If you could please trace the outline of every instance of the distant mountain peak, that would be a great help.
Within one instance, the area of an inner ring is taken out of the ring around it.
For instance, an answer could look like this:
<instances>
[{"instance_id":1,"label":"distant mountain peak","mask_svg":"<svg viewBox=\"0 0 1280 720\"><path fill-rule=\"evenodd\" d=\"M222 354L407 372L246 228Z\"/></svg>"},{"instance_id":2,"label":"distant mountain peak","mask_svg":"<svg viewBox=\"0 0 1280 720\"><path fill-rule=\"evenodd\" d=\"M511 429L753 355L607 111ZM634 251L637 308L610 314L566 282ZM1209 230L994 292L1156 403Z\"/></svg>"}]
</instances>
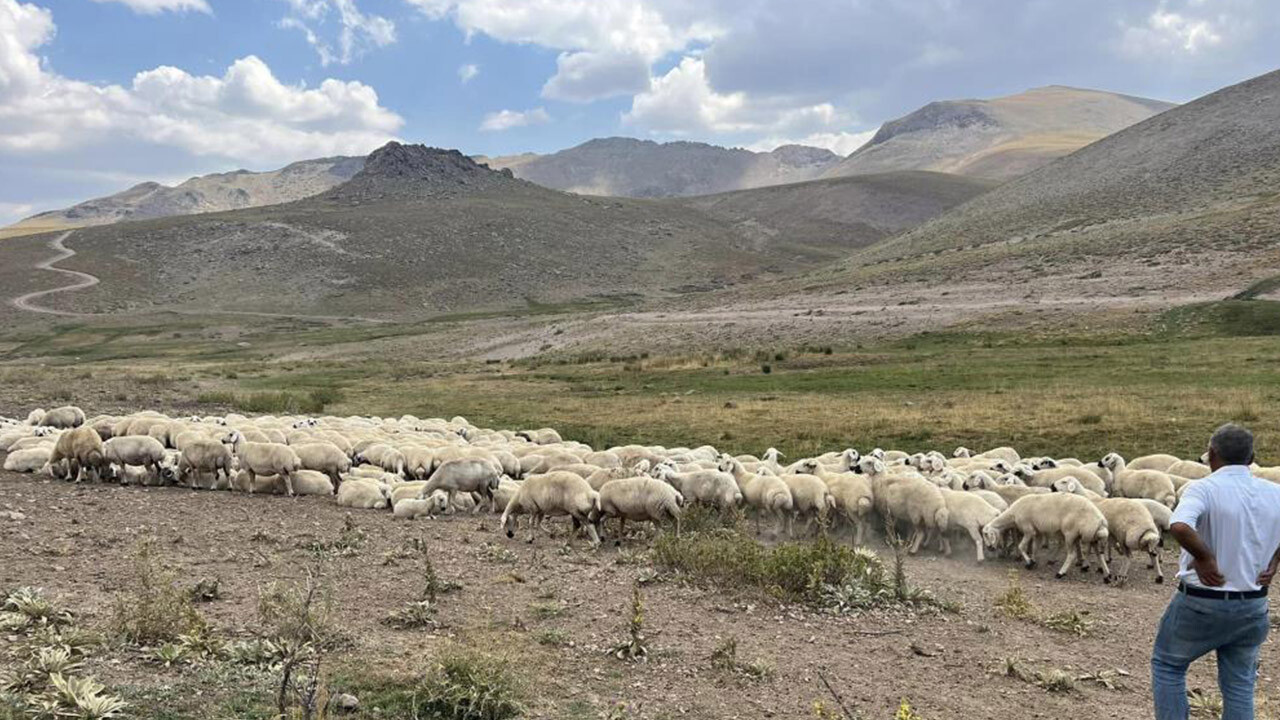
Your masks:
<instances>
[{"instance_id":1,"label":"distant mountain peak","mask_svg":"<svg viewBox=\"0 0 1280 720\"><path fill-rule=\"evenodd\" d=\"M388 197L403 198L421 195L428 197L487 188L517 182L510 170L494 170L455 149L443 149L417 144L404 144L392 141L371 153L366 159L362 170L347 182L326 193L328 198L350 201L365 201Z\"/></svg>"}]
</instances>

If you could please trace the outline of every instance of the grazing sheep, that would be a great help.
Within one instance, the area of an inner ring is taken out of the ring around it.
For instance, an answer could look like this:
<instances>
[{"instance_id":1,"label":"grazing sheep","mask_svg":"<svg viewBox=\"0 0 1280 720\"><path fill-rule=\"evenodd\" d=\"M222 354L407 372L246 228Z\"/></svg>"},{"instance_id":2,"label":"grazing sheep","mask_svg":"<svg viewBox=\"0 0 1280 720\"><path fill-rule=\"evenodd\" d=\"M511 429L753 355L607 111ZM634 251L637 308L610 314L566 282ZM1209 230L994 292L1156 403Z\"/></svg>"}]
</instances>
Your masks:
<instances>
[{"instance_id":1,"label":"grazing sheep","mask_svg":"<svg viewBox=\"0 0 1280 720\"><path fill-rule=\"evenodd\" d=\"M533 430L525 430L517 432L515 436L523 438L534 444L541 445L550 445L563 443L563 441L560 435L556 430L549 428L541 428Z\"/></svg>"},{"instance_id":2,"label":"grazing sheep","mask_svg":"<svg viewBox=\"0 0 1280 720\"><path fill-rule=\"evenodd\" d=\"M950 531L961 530L967 532L975 545L977 562L984 562L982 528L996 518L1001 513L980 497L967 492L941 488L940 490L947 509L948 516L947 523L940 535L940 540L944 554L950 556L951 552Z\"/></svg>"},{"instance_id":3,"label":"grazing sheep","mask_svg":"<svg viewBox=\"0 0 1280 720\"><path fill-rule=\"evenodd\" d=\"M1104 550L1109 537L1106 519L1093 503L1080 495L1060 493L1028 495L1017 500L983 528L983 536L988 548L995 549L1000 546L1005 530L1016 529L1023 535L1017 547L1027 568L1032 568L1037 564L1029 552L1036 537L1060 537L1067 552L1066 559L1056 575L1060 580L1078 558L1084 559L1087 555L1087 546L1093 545L1107 582L1110 578L1110 571L1106 563Z\"/></svg>"},{"instance_id":4,"label":"grazing sheep","mask_svg":"<svg viewBox=\"0 0 1280 720\"><path fill-rule=\"evenodd\" d=\"M376 443L366 447L355 455L354 460L356 464L368 463L379 466L388 472L403 476L405 472L405 456L398 450L383 443Z\"/></svg>"},{"instance_id":5,"label":"grazing sheep","mask_svg":"<svg viewBox=\"0 0 1280 720\"><path fill-rule=\"evenodd\" d=\"M674 519L676 527L676 536L680 537L681 525L681 509L683 502L682 495L665 482L646 477L639 477L610 481L600 489L598 502L602 518L615 517L621 519L617 545L625 534L625 524L626 520L641 521L649 520L656 524L668 518Z\"/></svg>"},{"instance_id":6,"label":"grazing sheep","mask_svg":"<svg viewBox=\"0 0 1280 720\"><path fill-rule=\"evenodd\" d=\"M62 406L49 411L40 418L36 425L61 429L70 429L77 428L85 424L86 417L84 411L74 406Z\"/></svg>"},{"instance_id":7,"label":"grazing sheep","mask_svg":"<svg viewBox=\"0 0 1280 720\"><path fill-rule=\"evenodd\" d=\"M46 411L40 408L31 410L24 423L29 426L39 426L45 415Z\"/></svg>"},{"instance_id":8,"label":"grazing sheep","mask_svg":"<svg viewBox=\"0 0 1280 720\"><path fill-rule=\"evenodd\" d=\"M433 472L422 491L421 497L425 497L438 489L447 492L451 512L457 493L476 493L490 500L492 505L493 491L497 489L501 478L501 469L495 461L482 459L454 459L443 463Z\"/></svg>"},{"instance_id":9,"label":"grazing sheep","mask_svg":"<svg viewBox=\"0 0 1280 720\"><path fill-rule=\"evenodd\" d=\"M517 527L517 515L531 515L529 536L527 542L532 543L535 537L535 532L542 524L543 518L564 515L570 516L575 531L585 528L592 546L600 545L598 527L602 510L601 494L590 487L584 479L572 473L555 471L546 474L534 475L523 482L508 501L501 516L500 523L508 538L514 538Z\"/></svg>"},{"instance_id":10,"label":"grazing sheep","mask_svg":"<svg viewBox=\"0 0 1280 720\"><path fill-rule=\"evenodd\" d=\"M1128 469L1135 470L1155 470L1163 472L1168 472L1169 468L1181 460L1177 456L1166 454L1153 454L1139 457L1127 463Z\"/></svg>"},{"instance_id":11,"label":"grazing sheep","mask_svg":"<svg viewBox=\"0 0 1280 720\"><path fill-rule=\"evenodd\" d=\"M385 509L389 506L390 490L388 486L375 481L366 479L349 478L337 488L336 502L340 506L361 509Z\"/></svg>"},{"instance_id":12,"label":"grazing sheep","mask_svg":"<svg viewBox=\"0 0 1280 720\"><path fill-rule=\"evenodd\" d=\"M1149 498L1162 503L1171 508L1176 504L1177 498L1176 488L1172 479L1164 472L1147 469L1134 470L1127 467L1123 457L1115 453L1109 453L1101 462L1113 475L1113 488L1115 496L1131 498Z\"/></svg>"},{"instance_id":13,"label":"grazing sheep","mask_svg":"<svg viewBox=\"0 0 1280 720\"><path fill-rule=\"evenodd\" d=\"M160 468L166 461L165 447L154 438L143 436L126 436L106 440L103 444L103 453L108 463L119 466L121 472L125 466L142 466L157 477L164 477ZM174 478L164 478L170 480Z\"/></svg>"},{"instance_id":14,"label":"grazing sheep","mask_svg":"<svg viewBox=\"0 0 1280 720\"><path fill-rule=\"evenodd\" d=\"M663 464L656 467L657 478L670 484L683 495L686 501L703 503L724 510L735 507L742 502L743 496L734 478L731 474L717 470L701 470L690 472L678 472L669 465Z\"/></svg>"},{"instance_id":15,"label":"grazing sheep","mask_svg":"<svg viewBox=\"0 0 1280 720\"><path fill-rule=\"evenodd\" d=\"M1206 477L1213 472L1207 465L1194 461L1185 460L1181 460L1168 467L1165 471L1171 476L1183 478L1190 480L1198 480Z\"/></svg>"},{"instance_id":16,"label":"grazing sheep","mask_svg":"<svg viewBox=\"0 0 1280 720\"><path fill-rule=\"evenodd\" d=\"M199 488L198 481L202 475L209 473L212 477L210 488L219 487L219 474L229 485L233 477L234 459L230 448L216 440L205 438L187 441L184 448L181 452L178 464L177 481L189 480L189 485L193 490ZM246 489L250 488L253 483L246 483Z\"/></svg>"},{"instance_id":17,"label":"grazing sheep","mask_svg":"<svg viewBox=\"0 0 1280 720\"><path fill-rule=\"evenodd\" d=\"M278 475L283 477L288 496L294 496L292 477L300 467L300 462L296 453L287 445L272 443L259 443L247 441L244 435L237 432L233 438L233 451L242 468L248 471L250 478L249 491L252 495L254 487L252 479L255 474Z\"/></svg>"},{"instance_id":18,"label":"grazing sheep","mask_svg":"<svg viewBox=\"0 0 1280 720\"><path fill-rule=\"evenodd\" d=\"M21 473L34 473L40 471L48 465L53 449L50 445L19 450L8 453L5 458L3 465L4 470Z\"/></svg>"},{"instance_id":19,"label":"grazing sheep","mask_svg":"<svg viewBox=\"0 0 1280 720\"><path fill-rule=\"evenodd\" d=\"M97 432L90 427L81 426L63 433L59 436L49 459L50 466L57 466L65 462L69 465L66 477L75 482L81 482L83 474L96 481L100 481L109 469L103 450L103 443Z\"/></svg>"}]
</instances>

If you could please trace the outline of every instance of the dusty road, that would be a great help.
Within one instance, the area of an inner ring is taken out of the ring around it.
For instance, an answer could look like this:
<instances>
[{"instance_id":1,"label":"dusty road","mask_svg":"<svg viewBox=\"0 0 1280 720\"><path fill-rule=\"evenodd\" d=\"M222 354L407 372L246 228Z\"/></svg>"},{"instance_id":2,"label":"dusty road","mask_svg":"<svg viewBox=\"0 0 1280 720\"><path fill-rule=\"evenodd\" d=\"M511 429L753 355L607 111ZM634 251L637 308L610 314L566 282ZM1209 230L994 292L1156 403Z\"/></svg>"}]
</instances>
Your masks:
<instances>
[{"instance_id":1,"label":"dusty road","mask_svg":"<svg viewBox=\"0 0 1280 720\"><path fill-rule=\"evenodd\" d=\"M38 270L46 270L66 275L76 279L73 283L60 287L32 292L10 299L9 304L17 309L32 312L64 316L80 316L84 313L58 310L41 306L32 302L39 298L58 293L84 289L97 285L100 281L98 277L87 273L55 267L57 263L74 256L76 252L63 244L73 231L68 231L56 237L48 243L48 247L56 252L55 256L39 263L34 267Z\"/></svg>"}]
</instances>

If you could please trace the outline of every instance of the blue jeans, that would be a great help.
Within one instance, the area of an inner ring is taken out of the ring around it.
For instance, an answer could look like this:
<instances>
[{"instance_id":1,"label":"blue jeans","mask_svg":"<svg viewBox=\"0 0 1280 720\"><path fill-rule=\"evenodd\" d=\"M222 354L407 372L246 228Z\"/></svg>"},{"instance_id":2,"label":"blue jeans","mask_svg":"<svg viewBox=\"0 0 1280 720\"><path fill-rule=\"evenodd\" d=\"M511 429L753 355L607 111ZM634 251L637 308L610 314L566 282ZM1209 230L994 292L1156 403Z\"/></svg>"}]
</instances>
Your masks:
<instances>
[{"instance_id":1,"label":"blue jeans","mask_svg":"<svg viewBox=\"0 0 1280 720\"><path fill-rule=\"evenodd\" d=\"M1266 639L1269 628L1267 597L1244 600L1213 599L1192 597L1178 591L1169 605L1161 621L1152 656L1152 681L1156 720L1186 720L1190 714L1185 680L1190 663L1214 650L1217 654L1219 683L1223 703L1222 720L1254 720L1254 690L1260 646Z\"/></svg>"}]
</instances>

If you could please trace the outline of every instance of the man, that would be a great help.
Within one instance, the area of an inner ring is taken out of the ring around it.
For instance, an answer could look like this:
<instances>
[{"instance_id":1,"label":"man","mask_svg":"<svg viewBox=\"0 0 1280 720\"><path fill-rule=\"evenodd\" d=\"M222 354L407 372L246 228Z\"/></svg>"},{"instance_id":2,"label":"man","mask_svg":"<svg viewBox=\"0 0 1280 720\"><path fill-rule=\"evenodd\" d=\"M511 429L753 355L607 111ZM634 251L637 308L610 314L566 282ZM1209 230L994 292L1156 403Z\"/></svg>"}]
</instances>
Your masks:
<instances>
[{"instance_id":1,"label":"man","mask_svg":"<svg viewBox=\"0 0 1280 720\"><path fill-rule=\"evenodd\" d=\"M1241 427L1229 423L1217 429L1211 438L1208 459L1213 474L1187 487L1172 516L1170 531L1183 548L1178 576L1180 584L1160 623L1152 659L1152 686L1157 720L1187 720L1189 712L1185 681L1189 663L1216 650L1224 720L1252 720L1254 716L1254 689L1259 649L1269 633L1267 590L1280 562L1280 486L1252 476L1249 467L1254 459L1252 433Z\"/></svg>"}]
</instances>

